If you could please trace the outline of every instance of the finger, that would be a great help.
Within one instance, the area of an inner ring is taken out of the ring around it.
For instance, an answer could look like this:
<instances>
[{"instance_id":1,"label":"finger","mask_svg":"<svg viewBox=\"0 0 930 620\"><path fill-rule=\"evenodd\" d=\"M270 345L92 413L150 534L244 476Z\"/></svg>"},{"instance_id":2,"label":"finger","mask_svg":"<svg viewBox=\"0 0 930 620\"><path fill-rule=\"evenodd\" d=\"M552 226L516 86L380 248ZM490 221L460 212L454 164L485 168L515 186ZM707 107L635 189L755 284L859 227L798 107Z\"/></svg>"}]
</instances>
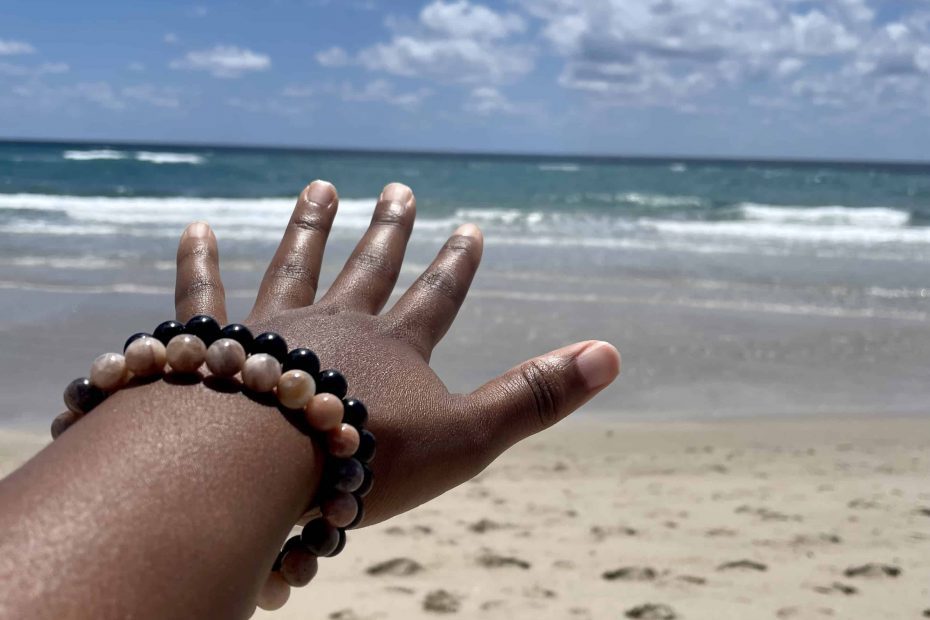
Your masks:
<instances>
[{"instance_id":1,"label":"finger","mask_svg":"<svg viewBox=\"0 0 930 620\"><path fill-rule=\"evenodd\" d=\"M376 206L369 228L355 249L341 272L320 302L335 305L345 309L371 313L378 313L389 297L398 277L409 237L411 233L415 216L415 199L409 187L399 183L391 183L385 187Z\"/></svg>"},{"instance_id":2,"label":"finger","mask_svg":"<svg viewBox=\"0 0 930 620\"><path fill-rule=\"evenodd\" d=\"M598 341L586 341L567 346L523 363L481 387L470 396L481 417L481 427L487 429L503 449L524 438L551 426L568 415L589 400L613 381L619 373L621 361L619 351L609 343Z\"/></svg>"},{"instance_id":3,"label":"finger","mask_svg":"<svg viewBox=\"0 0 930 620\"><path fill-rule=\"evenodd\" d=\"M252 319L261 319L281 310L305 306L312 303L316 293L325 246L338 206L338 198L335 187L326 181L317 180L308 185L301 194L276 252L264 275L252 314Z\"/></svg>"},{"instance_id":4,"label":"finger","mask_svg":"<svg viewBox=\"0 0 930 620\"><path fill-rule=\"evenodd\" d=\"M429 354L450 327L464 300L479 265L483 249L483 238L479 229L473 224L465 224L457 229L441 250L433 262L402 296L388 314L395 319L398 331L428 358Z\"/></svg>"},{"instance_id":5,"label":"finger","mask_svg":"<svg viewBox=\"0 0 930 620\"><path fill-rule=\"evenodd\" d=\"M206 314L213 317L222 324L226 322L225 292L219 273L219 258L216 237L206 222L194 222L186 228L180 239L177 255L177 266L175 300L177 319L183 322L198 314Z\"/></svg>"}]
</instances>

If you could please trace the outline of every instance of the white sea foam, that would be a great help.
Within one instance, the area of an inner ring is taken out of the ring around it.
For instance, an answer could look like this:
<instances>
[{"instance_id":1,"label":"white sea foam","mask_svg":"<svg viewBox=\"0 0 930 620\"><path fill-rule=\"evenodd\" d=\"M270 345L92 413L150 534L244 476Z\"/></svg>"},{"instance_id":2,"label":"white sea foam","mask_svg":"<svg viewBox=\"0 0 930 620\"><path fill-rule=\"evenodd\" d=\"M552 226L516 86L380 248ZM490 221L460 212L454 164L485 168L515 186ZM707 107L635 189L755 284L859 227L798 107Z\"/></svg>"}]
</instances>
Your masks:
<instances>
[{"instance_id":1,"label":"white sea foam","mask_svg":"<svg viewBox=\"0 0 930 620\"><path fill-rule=\"evenodd\" d=\"M704 205L705 201L699 197L693 196L687 196L655 194L632 192L618 194L614 197L617 202L632 204L643 207L658 208L693 207L699 207Z\"/></svg>"},{"instance_id":2,"label":"white sea foam","mask_svg":"<svg viewBox=\"0 0 930 620\"><path fill-rule=\"evenodd\" d=\"M780 241L792 243L829 244L854 244L867 245L901 243L908 244L930 244L930 228L925 227L899 228L878 227L872 228L855 225L814 226L806 224L755 222L751 221L676 221L644 219L639 222L663 235L677 235L689 237L720 238Z\"/></svg>"},{"instance_id":3,"label":"white sea foam","mask_svg":"<svg viewBox=\"0 0 930 620\"><path fill-rule=\"evenodd\" d=\"M186 153L156 152L140 151L135 154L135 160L157 164L184 164L199 165L205 163L205 157L196 154Z\"/></svg>"},{"instance_id":4,"label":"white sea foam","mask_svg":"<svg viewBox=\"0 0 930 620\"><path fill-rule=\"evenodd\" d=\"M669 171L676 173L681 173L687 171L688 167L682 163L675 163L669 166Z\"/></svg>"},{"instance_id":5,"label":"white sea foam","mask_svg":"<svg viewBox=\"0 0 930 620\"><path fill-rule=\"evenodd\" d=\"M741 203L739 207L745 219L773 223L800 224L822 226L859 226L871 228L899 228L908 225L910 216L907 212L885 207L868 207L858 208L839 206L808 207L780 206L751 203Z\"/></svg>"},{"instance_id":6,"label":"white sea foam","mask_svg":"<svg viewBox=\"0 0 930 620\"><path fill-rule=\"evenodd\" d=\"M572 163L552 163L550 164L539 164L538 169L542 171L565 172L574 173L572 172L577 172L581 169L580 165Z\"/></svg>"},{"instance_id":7,"label":"white sea foam","mask_svg":"<svg viewBox=\"0 0 930 620\"><path fill-rule=\"evenodd\" d=\"M108 149L96 149L92 150L67 150L63 152L62 157L67 160L80 161L105 160L119 160L128 158L128 153L120 151Z\"/></svg>"}]
</instances>

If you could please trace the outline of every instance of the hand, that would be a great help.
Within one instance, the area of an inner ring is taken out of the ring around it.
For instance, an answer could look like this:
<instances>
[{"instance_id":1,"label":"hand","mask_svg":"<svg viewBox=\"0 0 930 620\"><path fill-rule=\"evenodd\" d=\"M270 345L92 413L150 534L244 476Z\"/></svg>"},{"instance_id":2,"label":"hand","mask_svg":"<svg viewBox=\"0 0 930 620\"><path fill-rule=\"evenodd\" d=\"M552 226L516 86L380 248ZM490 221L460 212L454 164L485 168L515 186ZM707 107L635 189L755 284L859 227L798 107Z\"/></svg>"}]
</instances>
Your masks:
<instances>
[{"instance_id":1,"label":"hand","mask_svg":"<svg viewBox=\"0 0 930 620\"><path fill-rule=\"evenodd\" d=\"M433 262L387 313L381 313L397 280L415 216L415 199L409 187L395 183L384 187L368 229L329 290L314 303L324 248L339 202L334 186L317 180L302 191L280 244L265 274L254 307L245 322L254 332L275 331L284 337L290 347L305 346L317 352L323 368L337 368L348 378L350 394L364 400L370 413L369 426L378 438L374 489L367 499L365 525L378 522L417 506L476 475L508 447L564 418L609 384L619 374L620 354L607 342L589 341L573 344L521 364L469 394L451 394L429 366L430 353L450 327L466 295L481 258L483 239L478 227L467 223L455 231ZM176 288L176 312L181 322L201 312L227 323L216 238L206 223L198 222L187 227L179 243Z\"/></svg>"}]
</instances>

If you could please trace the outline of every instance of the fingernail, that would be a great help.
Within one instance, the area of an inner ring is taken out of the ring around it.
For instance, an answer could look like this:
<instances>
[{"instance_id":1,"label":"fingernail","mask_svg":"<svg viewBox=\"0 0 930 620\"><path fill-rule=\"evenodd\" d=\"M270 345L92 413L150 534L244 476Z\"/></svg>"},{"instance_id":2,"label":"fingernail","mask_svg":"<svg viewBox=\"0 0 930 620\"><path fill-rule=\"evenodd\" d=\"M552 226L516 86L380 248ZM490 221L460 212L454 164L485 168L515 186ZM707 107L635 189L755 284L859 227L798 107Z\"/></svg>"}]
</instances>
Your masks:
<instances>
[{"instance_id":1,"label":"fingernail","mask_svg":"<svg viewBox=\"0 0 930 620\"><path fill-rule=\"evenodd\" d=\"M588 390L594 390L602 388L614 380L620 371L621 359L619 351L612 345L606 342L600 341L593 343L587 347L576 357L575 362L581 376Z\"/></svg>"},{"instance_id":2,"label":"fingernail","mask_svg":"<svg viewBox=\"0 0 930 620\"><path fill-rule=\"evenodd\" d=\"M476 225L469 223L460 226L454 231L453 236L462 236L476 238L481 238L481 231Z\"/></svg>"},{"instance_id":3,"label":"fingernail","mask_svg":"<svg viewBox=\"0 0 930 620\"><path fill-rule=\"evenodd\" d=\"M189 225L184 232L184 237L203 238L210 236L211 230L207 222L202 221L198 221Z\"/></svg>"},{"instance_id":4,"label":"fingernail","mask_svg":"<svg viewBox=\"0 0 930 620\"><path fill-rule=\"evenodd\" d=\"M385 187L380 196L380 200L401 204L409 207L413 200L413 191L407 186L400 183L390 183Z\"/></svg>"},{"instance_id":5,"label":"fingernail","mask_svg":"<svg viewBox=\"0 0 930 620\"><path fill-rule=\"evenodd\" d=\"M330 206L335 202L337 195L336 190L333 184L323 180L315 180L308 185L306 192L306 198L308 201L324 207Z\"/></svg>"}]
</instances>

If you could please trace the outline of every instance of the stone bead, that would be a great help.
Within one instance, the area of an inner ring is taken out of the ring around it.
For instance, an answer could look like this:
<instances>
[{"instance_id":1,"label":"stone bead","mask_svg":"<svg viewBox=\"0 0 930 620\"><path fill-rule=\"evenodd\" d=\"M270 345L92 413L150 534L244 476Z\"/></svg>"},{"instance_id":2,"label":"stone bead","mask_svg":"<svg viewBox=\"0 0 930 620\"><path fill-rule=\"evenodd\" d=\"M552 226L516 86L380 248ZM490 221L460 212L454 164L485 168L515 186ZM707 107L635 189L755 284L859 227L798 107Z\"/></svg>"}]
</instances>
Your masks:
<instances>
[{"instance_id":1,"label":"stone bead","mask_svg":"<svg viewBox=\"0 0 930 620\"><path fill-rule=\"evenodd\" d=\"M365 514L364 507L363 503L361 499L357 494L353 494L353 498L355 499L357 505L356 516L349 524L345 526L345 529L353 529L357 527L364 519Z\"/></svg>"},{"instance_id":2,"label":"stone bead","mask_svg":"<svg viewBox=\"0 0 930 620\"><path fill-rule=\"evenodd\" d=\"M193 373L198 371L205 361L207 349L204 343L199 337L189 334L181 334L173 338L166 347L167 361L172 370L179 373Z\"/></svg>"},{"instance_id":3,"label":"stone bead","mask_svg":"<svg viewBox=\"0 0 930 620\"><path fill-rule=\"evenodd\" d=\"M343 410L341 401L333 395L324 393L315 395L307 404L305 408L305 418L310 427L318 431L326 432L339 427L343 414Z\"/></svg>"},{"instance_id":4,"label":"stone bead","mask_svg":"<svg viewBox=\"0 0 930 620\"><path fill-rule=\"evenodd\" d=\"M296 410L302 410L315 395L315 382L309 374L301 370L290 370L282 373L277 385L277 396L280 404L289 409Z\"/></svg>"},{"instance_id":5,"label":"stone bead","mask_svg":"<svg viewBox=\"0 0 930 620\"><path fill-rule=\"evenodd\" d=\"M244 325L233 323L222 328L221 333L221 338L228 338L237 341L243 348L247 354L250 352L254 338L250 330Z\"/></svg>"},{"instance_id":6,"label":"stone bead","mask_svg":"<svg viewBox=\"0 0 930 620\"><path fill-rule=\"evenodd\" d=\"M93 362L90 373L90 380L92 384L104 391L111 392L116 390L123 386L130 379L130 374L126 364L125 356L117 353L106 353L97 357Z\"/></svg>"},{"instance_id":7,"label":"stone bead","mask_svg":"<svg viewBox=\"0 0 930 620\"><path fill-rule=\"evenodd\" d=\"M342 458L352 457L355 453L359 446L359 433L355 428L349 424L343 423L338 427L327 432L327 443L330 454L335 457Z\"/></svg>"},{"instance_id":8,"label":"stone bead","mask_svg":"<svg viewBox=\"0 0 930 620\"><path fill-rule=\"evenodd\" d=\"M358 399L351 398L345 400L343 404L344 410L343 422L350 424L358 429L362 428L368 422L368 411L364 404Z\"/></svg>"},{"instance_id":9,"label":"stone bead","mask_svg":"<svg viewBox=\"0 0 930 620\"><path fill-rule=\"evenodd\" d=\"M163 372L167 359L166 347L159 341L151 336L144 336L130 344L125 353L126 364L129 370L134 374L141 377L149 377Z\"/></svg>"},{"instance_id":10,"label":"stone bead","mask_svg":"<svg viewBox=\"0 0 930 620\"><path fill-rule=\"evenodd\" d=\"M66 388L64 392L64 403L69 411L72 411L78 414L86 414L105 400L107 394L92 384L88 378L79 378L72 381Z\"/></svg>"},{"instance_id":11,"label":"stone bead","mask_svg":"<svg viewBox=\"0 0 930 620\"><path fill-rule=\"evenodd\" d=\"M354 491L354 494L363 499L372 489L374 477L372 470L367 465L363 465L363 481L359 488Z\"/></svg>"},{"instance_id":12,"label":"stone bead","mask_svg":"<svg viewBox=\"0 0 930 620\"><path fill-rule=\"evenodd\" d=\"M286 341L279 335L273 332L265 332L256 336L252 344L251 353L264 353L270 355L281 363L285 362L288 352Z\"/></svg>"},{"instance_id":13,"label":"stone bead","mask_svg":"<svg viewBox=\"0 0 930 620\"><path fill-rule=\"evenodd\" d=\"M346 545L347 539L346 532L342 529L337 529L338 536L338 540L336 546L326 557L334 557L340 554L344 549Z\"/></svg>"},{"instance_id":14,"label":"stone bead","mask_svg":"<svg viewBox=\"0 0 930 620\"><path fill-rule=\"evenodd\" d=\"M329 470L330 477L333 489L340 492L351 493L357 490L361 485L364 479L364 470L362 464L356 460L351 458L347 459L334 459L330 461Z\"/></svg>"},{"instance_id":15,"label":"stone bead","mask_svg":"<svg viewBox=\"0 0 930 620\"><path fill-rule=\"evenodd\" d=\"M332 526L338 528L344 528L354 520L357 515L358 509L358 505L356 499L351 494L345 493L337 493L323 501L321 507L323 518Z\"/></svg>"},{"instance_id":16,"label":"stone bead","mask_svg":"<svg viewBox=\"0 0 930 620\"><path fill-rule=\"evenodd\" d=\"M266 611L272 611L282 608L289 598L291 588L279 572L271 572L260 590L256 602L257 606Z\"/></svg>"},{"instance_id":17,"label":"stone bead","mask_svg":"<svg viewBox=\"0 0 930 620\"><path fill-rule=\"evenodd\" d=\"M330 369L321 372L317 383L317 393L328 393L336 396L340 399L344 398L347 392L347 382L343 375L336 370Z\"/></svg>"},{"instance_id":18,"label":"stone bead","mask_svg":"<svg viewBox=\"0 0 930 620\"><path fill-rule=\"evenodd\" d=\"M231 338L221 338L210 345L206 352L206 364L213 375L226 378L232 377L241 371L246 359L246 351L240 342Z\"/></svg>"},{"instance_id":19,"label":"stone bead","mask_svg":"<svg viewBox=\"0 0 930 620\"><path fill-rule=\"evenodd\" d=\"M315 353L309 349L305 348L298 348L289 352L286 357L284 363L284 370L302 370L315 377L319 374L320 368L319 360Z\"/></svg>"},{"instance_id":20,"label":"stone bead","mask_svg":"<svg viewBox=\"0 0 930 620\"><path fill-rule=\"evenodd\" d=\"M215 319L207 315L198 315L191 318L185 325L185 332L198 337L207 347L217 340L221 337L221 330L220 326Z\"/></svg>"},{"instance_id":21,"label":"stone bead","mask_svg":"<svg viewBox=\"0 0 930 620\"><path fill-rule=\"evenodd\" d=\"M281 375L281 367L279 362L271 355L260 353L249 356L246 360L241 371L243 383L252 391L260 393L270 392L276 387Z\"/></svg>"},{"instance_id":22,"label":"stone bead","mask_svg":"<svg viewBox=\"0 0 930 620\"><path fill-rule=\"evenodd\" d=\"M137 332L132 335L126 340L124 344L123 351L125 353L129 346L134 341L146 336L150 336L152 335L145 332Z\"/></svg>"},{"instance_id":23,"label":"stone bead","mask_svg":"<svg viewBox=\"0 0 930 620\"><path fill-rule=\"evenodd\" d=\"M170 341L175 337L185 332L185 325L175 320L169 320L163 322L156 327L151 335L167 346Z\"/></svg>"},{"instance_id":24,"label":"stone bead","mask_svg":"<svg viewBox=\"0 0 930 620\"><path fill-rule=\"evenodd\" d=\"M377 443L374 435L366 429L359 430L359 445L354 457L362 463L365 464L369 463L373 460L376 453L376 447Z\"/></svg>"},{"instance_id":25,"label":"stone bead","mask_svg":"<svg viewBox=\"0 0 930 620\"><path fill-rule=\"evenodd\" d=\"M287 552L283 557L280 570L280 574L289 585L293 587L301 587L305 586L316 576L318 569L318 561L317 556L311 553L305 546L301 544Z\"/></svg>"},{"instance_id":26,"label":"stone bead","mask_svg":"<svg viewBox=\"0 0 930 620\"><path fill-rule=\"evenodd\" d=\"M337 546L339 542L339 530L332 526L321 518L309 522L303 529L301 535L301 541L310 552L319 557L328 557Z\"/></svg>"},{"instance_id":27,"label":"stone bead","mask_svg":"<svg viewBox=\"0 0 930 620\"><path fill-rule=\"evenodd\" d=\"M279 571L281 566L281 562L286 553L295 547L302 546L301 537L300 535L295 535L287 540L278 554L273 564L272 571Z\"/></svg>"},{"instance_id":28,"label":"stone bead","mask_svg":"<svg viewBox=\"0 0 930 620\"><path fill-rule=\"evenodd\" d=\"M83 417L83 414L68 410L55 418L51 425L51 435L53 439L56 439L71 426Z\"/></svg>"}]
</instances>

